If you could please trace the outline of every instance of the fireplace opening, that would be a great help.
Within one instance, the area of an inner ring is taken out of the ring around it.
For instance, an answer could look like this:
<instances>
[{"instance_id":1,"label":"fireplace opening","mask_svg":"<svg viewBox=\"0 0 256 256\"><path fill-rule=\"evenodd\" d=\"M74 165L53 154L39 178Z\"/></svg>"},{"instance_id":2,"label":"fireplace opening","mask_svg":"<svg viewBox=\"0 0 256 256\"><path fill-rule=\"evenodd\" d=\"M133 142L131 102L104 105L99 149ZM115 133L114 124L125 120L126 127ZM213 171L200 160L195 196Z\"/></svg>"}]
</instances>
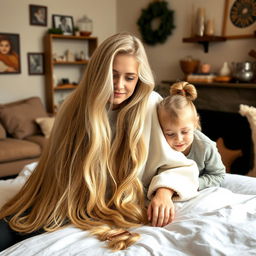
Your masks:
<instances>
[{"instance_id":1,"label":"fireplace opening","mask_svg":"<svg viewBox=\"0 0 256 256\"><path fill-rule=\"evenodd\" d=\"M205 134L211 139L216 142L223 161L226 167L227 171L234 174L238 174L245 175L252 169L253 165L253 145L250 126L247 120L247 118L242 116L238 113L226 112L209 110L197 109L200 116L202 131Z\"/></svg>"}]
</instances>

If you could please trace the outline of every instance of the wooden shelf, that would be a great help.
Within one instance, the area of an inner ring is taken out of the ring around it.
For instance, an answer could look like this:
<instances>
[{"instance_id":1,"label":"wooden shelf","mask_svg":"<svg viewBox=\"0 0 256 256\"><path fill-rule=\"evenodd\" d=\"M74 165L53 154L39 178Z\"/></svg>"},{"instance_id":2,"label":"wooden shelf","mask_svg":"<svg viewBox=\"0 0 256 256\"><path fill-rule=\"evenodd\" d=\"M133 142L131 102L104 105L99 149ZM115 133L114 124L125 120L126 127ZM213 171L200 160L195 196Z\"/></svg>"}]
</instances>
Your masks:
<instances>
[{"instance_id":1,"label":"wooden shelf","mask_svg":"<svg viewBox=\"0 0 256 256\"><path fill-rule=\"evenodd\" d=\"M85 36L79 36L71 35L55 34L48 34L49 37L56 39L60 39L67 40L65 39L80 40L90 39L94 40L92 39L97 39L97 37Z\"/></svg>"},{"instance_id":2,"label":"wooden shelf","mask_svg":"<svg viewBox=\"0 0 256 256\"><path fill-rule=\"evenodd\" d=\"M83 65L88 63L88 60L74 61L59 61L53 60L53 64L58 65L72 65L74 64L79 65Z\"/></svg>"},{"instance_id":3,"label":"wooden shelf","mask_svg":"<svg viewBox=\"0 0 256 256\"><path fill-rule=\"evenodd\" d=\"M204 52L207 53L209 50L209 44L213 42L221 42L226 41L226 38L221 36L205 36L199 37L201 36L196 36L194 37L184 38L181 40L185 43L197 43L202 44L204 48Z\"/></svg>"},{"instance_id":4,"label":"wooden shelf","mask_svg":"<svg viewBox=\"0 0 256 256\"><path fill-rule=\"evenodd\" d=\"M234 88L247 88L256 89L256 83L234 83L216 82L212 82L208 83L204 82L192 82L195 86L202 87L217 87ZM169 80L163 80L162 83L165 84L171 85L171 84L175 83L175 81Z\"/></svg>"},{"instance_id":5,"label":"wooden shelf","mask_svg":"<svg viewBox=\"0 0 256 256\"><path fill-rule=\"evenodd\" d=\"M58 52L59 47L66 45L75 52L78 52L84 49L90 58L93 53L97 47L97 37L85 36L64 35L56 34L46 34L44 40L45 66L46 66L45 75L45 80L46 84L45 87L46 99L47 111L50 113L55 113L58 109L60 105L68 94L73 90L77 88L77 85L71 84L65 84L56 86L56 82L54 77L57 77L60 81L64 73L66 75L70 82L76 80L79 84L79 80L82 74L83 67L81 70L80 66L86 66L89 60L71 61L59 61L53 59L54 54L54 50ZM73 76L69 74L69 70L76 71L78 79L75 78L69 79ZM61 77L55 74L61 74Z\"/></svg>"},{"instance_id":6,"label":"wooden shelf","mask_svg":"<svg viewBox=\"0 0 256 256\"><path fill-rule=\"evenodd\" d=\"M59 85L55 87L54 86L54 90L68 90L77 88L77 85L69 84L64 84L66 85L62 84L64 85Z\"/></svg>"}]
</instances>

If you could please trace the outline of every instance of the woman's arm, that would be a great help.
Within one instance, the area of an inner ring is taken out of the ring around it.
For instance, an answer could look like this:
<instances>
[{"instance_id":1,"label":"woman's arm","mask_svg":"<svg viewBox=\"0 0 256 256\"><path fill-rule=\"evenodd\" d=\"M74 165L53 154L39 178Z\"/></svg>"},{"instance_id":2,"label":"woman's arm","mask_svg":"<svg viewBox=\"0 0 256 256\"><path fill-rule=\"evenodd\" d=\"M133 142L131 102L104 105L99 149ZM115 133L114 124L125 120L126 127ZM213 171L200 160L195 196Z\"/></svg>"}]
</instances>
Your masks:
<instances>
[{"instance_id":1,"label":"woman's arm","mask_svg":"<svg viewBox=\"0 0 256 256\"><path fill-rule=\"evenodd\" d=\"M149 100L148 109L148 113L145 125L145 141L148 147L148 159L145 168L142 174L142 180L143 184L147 190L147 195L149 199L152 199L154 193L161 187L168 188L174 191L173 200L178 200L180 201L187 200L197 195L197 190L199 185L198 180L199 172L196 163L192 160L186 158L182 153L174 151L167 143L159 124L156 110L158 102L162 99L160 95L154 92L153 92Z\"/></svg>"}]
</instances>

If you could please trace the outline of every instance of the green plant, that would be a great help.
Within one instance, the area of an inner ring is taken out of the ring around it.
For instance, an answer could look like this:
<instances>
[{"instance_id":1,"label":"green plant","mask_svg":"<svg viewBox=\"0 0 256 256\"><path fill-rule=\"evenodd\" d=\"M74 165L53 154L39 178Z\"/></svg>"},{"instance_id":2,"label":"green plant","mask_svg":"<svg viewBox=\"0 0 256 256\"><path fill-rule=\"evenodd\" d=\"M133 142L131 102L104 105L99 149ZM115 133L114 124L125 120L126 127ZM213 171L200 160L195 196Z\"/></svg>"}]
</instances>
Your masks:
<instances>
[{"instance_id":1,"label":"green plant","mask_svg":"<svg viewBox=\"0 0 256 256\"><path fill-rule=\"evenodd\" d=\"M51 34L62 34L63 33L61 29L57 28L50 28L49 30L48 28L48 33Z\"/></svg>"}]
</instances>

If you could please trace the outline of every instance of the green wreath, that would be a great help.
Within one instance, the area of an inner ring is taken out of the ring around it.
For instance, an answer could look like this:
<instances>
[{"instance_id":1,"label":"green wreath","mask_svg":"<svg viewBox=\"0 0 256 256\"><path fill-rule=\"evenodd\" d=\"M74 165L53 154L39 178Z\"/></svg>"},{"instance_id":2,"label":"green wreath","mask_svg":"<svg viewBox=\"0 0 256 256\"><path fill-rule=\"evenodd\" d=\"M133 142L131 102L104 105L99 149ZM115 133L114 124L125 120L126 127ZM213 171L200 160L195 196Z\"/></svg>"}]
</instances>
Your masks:
<instances>
[{"instance_id":1,"label":"green wreath","mask_svg":"<svg viewBox=\"0 0 256 256\"><path fill-rule=\"evenodd\" d=\"M165 1L155 1L151 3L150 3L147 9L143 9L140 17L137 22L141 34L143 39L146 43L150 45L154 45L158 43L164 43L175 27L173 23L174 23L174 11L168 9L168 3ZM154 30L152 27L152 21L155 19L160 19L160 23L157 29Z\"/></svg>"}]
</instances>

